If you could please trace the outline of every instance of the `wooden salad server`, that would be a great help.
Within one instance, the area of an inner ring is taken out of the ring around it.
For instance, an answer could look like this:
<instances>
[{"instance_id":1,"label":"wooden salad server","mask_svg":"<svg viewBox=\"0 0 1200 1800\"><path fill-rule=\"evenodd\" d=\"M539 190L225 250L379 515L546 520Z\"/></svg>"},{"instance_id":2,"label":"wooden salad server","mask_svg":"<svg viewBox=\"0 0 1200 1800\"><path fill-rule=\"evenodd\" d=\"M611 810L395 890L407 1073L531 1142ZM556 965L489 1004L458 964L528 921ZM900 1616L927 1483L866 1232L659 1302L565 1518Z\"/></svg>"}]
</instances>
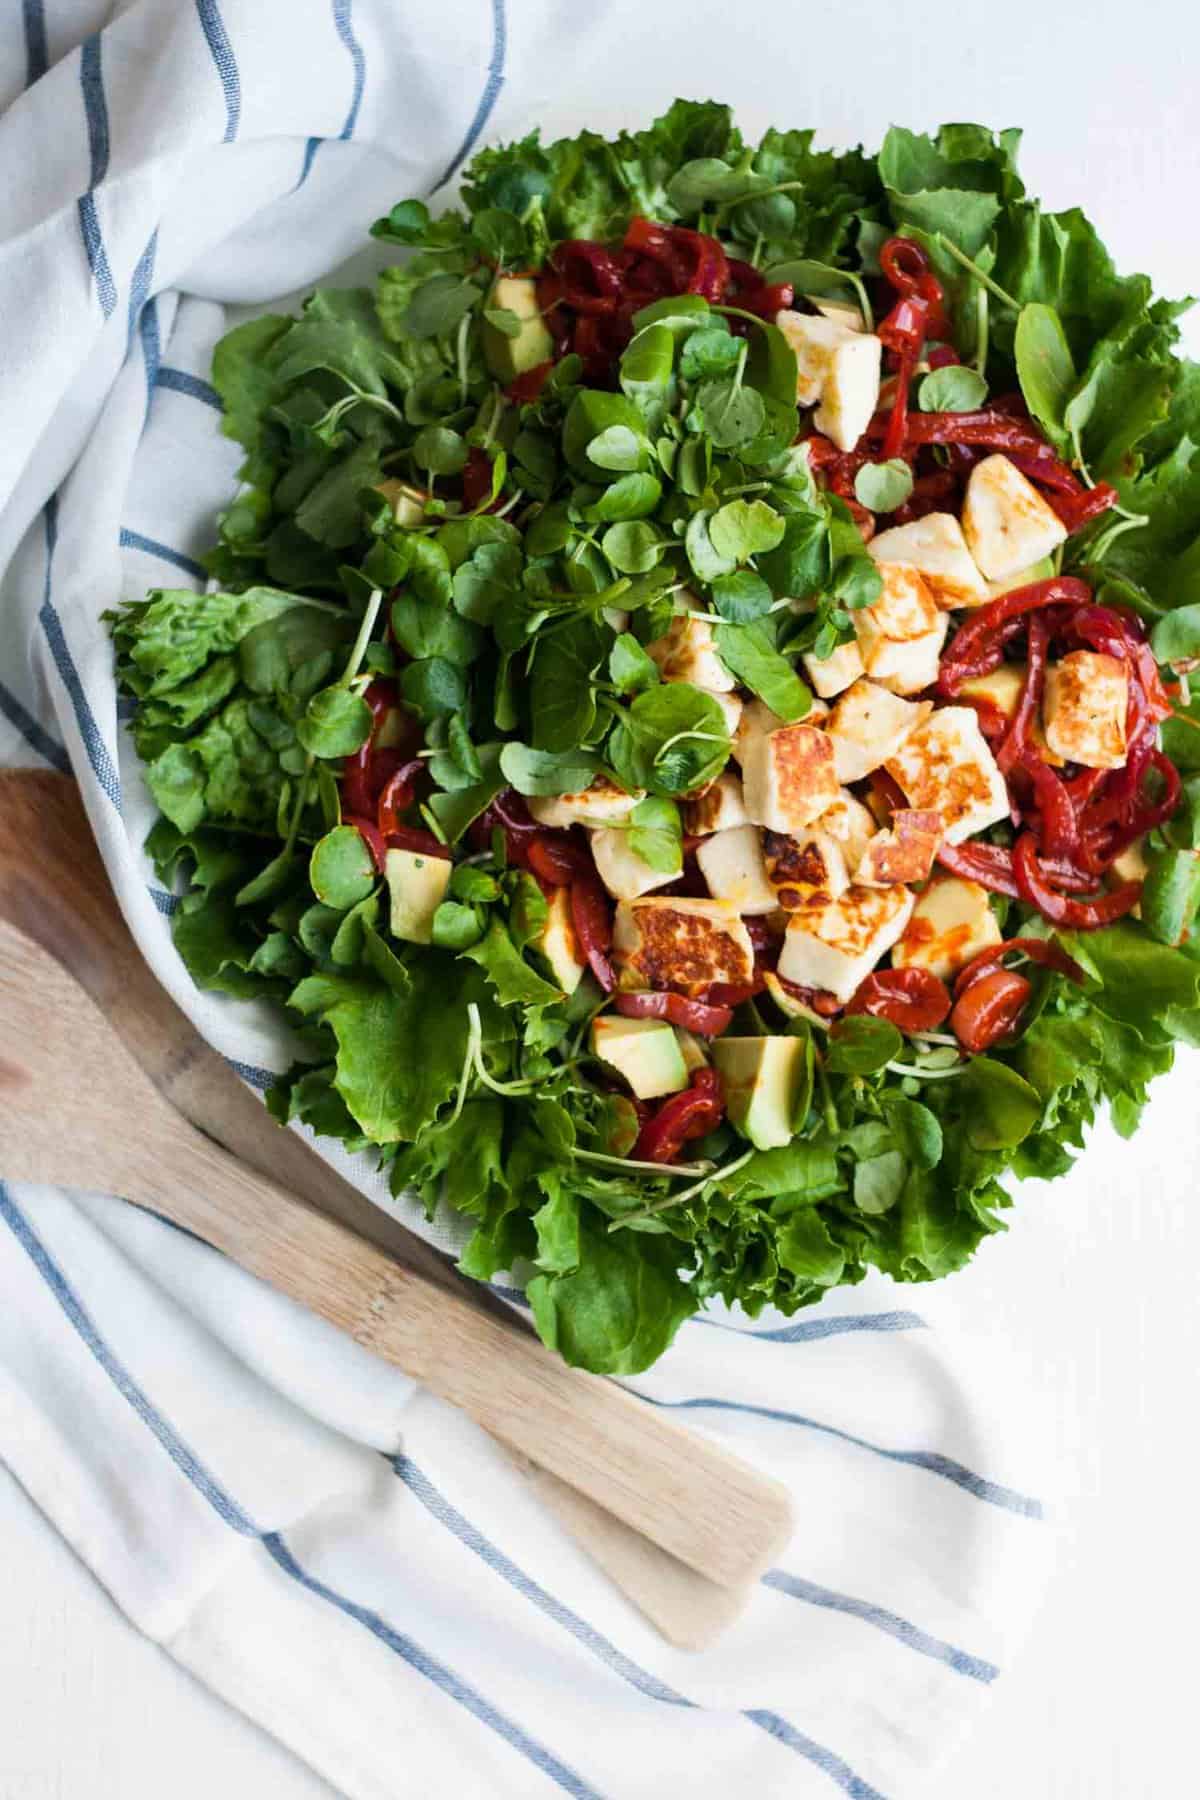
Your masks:
<instances>
[{"instance_id":1,"label":"wooden salad server","mask_svg":"<svg viewBox=\"0 0 1200 1800\"><path fill-rule=\"evenodd\" d=\"M296 1133L279 1131L258 1101L202 1039L155 980L120 917L73 783L56 775L13 771L0 776L0 916L8 921L0 947L0 1173L119 1192L175 1219L392 1360L466 1411L507 1446L543 1502L670 1642L702 1649L743 1610L753 1581L790 1533L790 1504L781 1486L648 1410L612 1383L569 1370L542 1348L494 1296L457 1274L447 1260L338 1176ZM107 1041L83 1066L106 1073L100 1094L89 1093L88 1158L79 1139L65 1158L58 1153L52 1120L67 1054L80 1068L78 1033L66 1014ZM108 1144L104 1120L143 1117L146 1137L138 1146ZM64 970L46 961L46 951L70 968L108 1016L106 1023ZM40 1130L26 1120L31 1078ZM364 1307L369 1294L383 1311L374 1319Z\"/></svg>"}]
</instances>

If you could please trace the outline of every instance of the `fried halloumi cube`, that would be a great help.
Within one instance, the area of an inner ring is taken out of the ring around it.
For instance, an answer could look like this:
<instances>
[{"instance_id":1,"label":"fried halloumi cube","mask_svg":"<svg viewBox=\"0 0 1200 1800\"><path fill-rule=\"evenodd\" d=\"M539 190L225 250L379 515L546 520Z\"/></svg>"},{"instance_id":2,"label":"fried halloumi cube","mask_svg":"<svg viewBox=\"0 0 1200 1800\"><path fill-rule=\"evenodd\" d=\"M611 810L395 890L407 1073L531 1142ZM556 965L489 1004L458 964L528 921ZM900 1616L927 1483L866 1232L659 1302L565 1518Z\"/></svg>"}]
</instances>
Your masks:
<instances>
[{"instance_id":1,"label":"fried halloumi cube","mask_svg":"<svg viewBox=\"0 0 1200 1800\"><path fill-rule=\"evenodd\" d=\"M597 872L609 893L619 900L630 900L676 880L678 872L664 872L655 869L632 849L627 829L618 827L595 830L590 835L590 844Z\"/></svg>"},{"instance_id":2,"label":"fried halloumi cube","mask_svg":"<svg viewBox=\"0 0 1200 1800\"><path fill-rule=\"evenodd\" d=\"M833 744L835 773L839 783L850 783L862 779L892 756L932 709L930 703L906 700L864 677L839 698L830 717L827 734Z\"/></svg>"},{"instance_id":3,"label":"fried halloumi cube","mask_svg":"<svg viewBox=\"0 0 1200 1800\"><path fill-rule=\"evenodd\" d=\"M975 563L990 582L1003 581L1049 555L1068 538L1067 529L1036 488L1006 456L995 453L979 462L969 476L962 511L962 530Z\"/></svg>"},{"instance_id":4,"label":"fried halloumi cube","mask_svg":"<svg viewBox=\"0 0 1200 1800\"><path fill-rule=\"evenodd\" d=\"M701 836L749 823L745 809L741 781L737 775L726 770L703 793L688 799L683 803L682 815L684 831L691 836Z\"/></svg>"},{"instance_id":5,"label":"fried halloumi cube","mask_svg":"<svg viewBox=\"0 0 1200 1800\"><path fill-rule=\"evenodd\" d=\"M948 874L935 874L918 897L909 922L892 952L893 966L926 968L944 982L950 979L976 955L1002 941L1002 932L989 903L988 892L979 883Z\"/></svg>"},{"instance_id":6,"label":"fried halloumi cube","mask_svg":"<svg viewBox=\"0 0 1200 1800\"><path fill-rule=\"evenodd\" d=\"M885 766L914 808L940 812L944 825L944 841L954 845L1009 816L1010 806L1006 784L980 728L978 717L973 707L947 706L938 709L909 735Z\"/></svg>"},{"instance_id":7,"label":"fried halloumi cube","mask_svg":"<svg viewBox=\"0 0 1200 1800\"><path fill-rule=\"evenodd\" d=\"M617 904L614 923L613 950L622 988L669 987L686 995L698 995L714 982L742 985L753 980L754 950L745 925L733 907L719 900L651 896Z\"/></svg>"},{"instance_id":8,"label":"fried halloumi cube","mask_svg":"<svg viewBox=\"0 0 1200 1800\"><path fill-rule=\"evenodd\" d=\"M830 371L835 350L851 333L844 322L817 314L804 314L788 308L777 312L774 323L790 345L796 355L797 373L796 401L802 407L813 406L821 399Z\"/></svg>"},{"instance_id":9,"label":"fried halloumi cube","mask_svg":"<svg viewBox=\"0 0 1200 1800\"><path fill-rule=\"evenodd\" d=\"M541 825L553 828L567 828L576 824L597 827L618 823L628 818L645 796L642 792L628 793L600 775L587 789L577 793L533 797L528 800L529 813Z\"/></svg>"},{"instance_id":10,"label":"fried halloumi cube","mask_svg":"<svg viewBox=\"0 0 1200 1800\"><path fill-rule=\"evenodd\" d=\"M814 421L817 430L824 433L843 453L853 449L869 424L878 404L880 389L882 342L876 335L843 330L843 335L833 350Z\"/></svg>"},{"instance_id":11,"label":"fried halloumi cube","mask_svg":"<svg viewBox=\"0 0 1200 1800\"><path fill-rule=\"evenodd\" d=\"M818 827L814 827L792 836L767 831L763 835L763 852L767 876L777 892L777 902L784 910L793 911L817 894L836 899L851 883L842 845Z\"/></svg>"},{"instance_id":12,"label":"fried halloumi cube","mask_svg":"<svg viewBox=\"0 0 1200 1800\"><path fill-rule=\"evenodd\" d=\"M820 830L841 848L849 873L852 877L870 840L877 830L877 825L868 808L847 790L843 790L837 799L821 815Z\"/></svg>"},{"instance_id":13,"label":"fried halloumi cube","mask_svg":"<svg viewBox=\"0 0 1200 1800\"><path fill-rule=\"evenodd\" d=\"M819 659L809 654L803 655L802 659L810 684L819 696L828 700L841 693L865 672L858 641L852 640L839 646L827 657Z\"/></svg>"},{"instance_id":14,"label":"fried halloumi cube","mask_svg":"<svg viewBox=\"0 0 1200 1800\"><path fill-rule=\"evenodd\" d=\"M714 695L732 692L737 683L717 653L711 621L685 613L676 613L666 634L646 646L647 653L659 668L663 680L685 682L705 689ZM697 604L693 596L683 596Z\"/></svg>"},{"instance_id":15,"label":"fried halloumi cube","mask_svg":"<svg viewBox=\"0 0 1200 1800\"><path fill-rule=\"evenodd\" d=\"M746 741L742 755L743 792L747 812L752 821L776 832L791 833L810 825L840 794L834 763L834 748L827 734L819 728L800 722Z\"/></svg>"},{"instance_id":16,"label":"fried halloumi cube","mask_svg":"<svg viewBox=\"0 0 1200 1800\"><path fill-rule=\"evenodd\" d=\"M707 836L695 851L696 862L712 897L726 902L740 915L763 916L775 911L780 903L768 878L760 832L754 824L745 824Z\"/></svg>"},{"instance_id":17,"label":"fried halloumi cube","mask_svg":"<svg viewBox=\"0 0 1200 1800\"><path fill-rule=\"evenodd\" d=\"M1077 649L1047 668L1043 704L1043 723L1047 745L1062 759L1097 769L1119 768L1125 764L1127 743L1128 676L1124 662L1105 653Z\"/></svg>"},{"instance_id":18,"label":"fried halloumi cube","mask_svg":"<svg viewBox=\"0 0 1200 1800\"><path fill-rule=\"evenodd\" d=\"M943 824L940 812L901 808L893 812L889 828L878 832L870 841L855 873L855 883L866 886L886 886L901 883L913 884L922 882L928 877L943 836Z\"/></svg>"},{"instance_id":19,"label":"fried halloumi cube","mask_svg":"<svg viewBox=\"0 0 1200 1800\"><path fill-rule=\"evenodd\" d=\"M861 983L902 934L913 909L914 897L904 885L874 888L853 885L835 899L815 899L791 914L778 966L778 975L803 987L827 990L843 1001L848 1001Z\"/></svg>"},{"instance_id":20,"label":"fried halloumi cube","mask_svg":"<svg viewBox=\"0 0 1200 1800\"><path fill-rule=\"evenodd\" d=\"M896 694L909 695L923 691L937 679L940 653L948 630L948 614L939 610L920 572L910 564L886 563L879 565L884 589L876 602L851 613L863 670L869 677Z\"/></svg>"},{"instance_id":21,"label":"fried halloumi cube","mask_svg":"<svg viewBox=\"0 0 1200 1800\"><path fill-rule=\"evenodd\" d=\"M990 597L988 586L970 553L958 519L947 513L930 513L919 519L877 534L868 545L869 555L880 565L897 562L910 564L920 572L936 603L942 609L974 608L986 604Z\"/></svg>"}]
</instances>

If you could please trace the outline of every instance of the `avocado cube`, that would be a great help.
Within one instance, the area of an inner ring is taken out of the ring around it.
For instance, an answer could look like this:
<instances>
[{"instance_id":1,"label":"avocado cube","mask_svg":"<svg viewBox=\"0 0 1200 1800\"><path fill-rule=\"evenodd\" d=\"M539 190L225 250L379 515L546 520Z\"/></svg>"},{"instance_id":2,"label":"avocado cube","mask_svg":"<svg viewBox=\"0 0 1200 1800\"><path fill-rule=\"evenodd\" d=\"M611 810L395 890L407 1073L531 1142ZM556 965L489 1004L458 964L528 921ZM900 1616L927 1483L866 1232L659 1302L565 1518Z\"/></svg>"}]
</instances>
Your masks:
<instances>
[{"instance_id":1,"label":"avocado cube","mask_svg":"<svg viewBox=\"0 0 1200 1800\"><path fill-rule=\"evenodd\" d=\"M572 916L569 889L561 886L553 888L547 899L547 917L534 946L547 963L557 985L569 996L575 992L585 971L586 964L581 954Z\"/></svg>"},{"instance_id":2,"label":"avocado cube","mask_svg":"<svg viewBox=\"0 0 1200 1800\"><path fill-rule=\"evenodd\" d=\"M502 383L509 383L522 374L553 358L554 350L553 339L540 314L534 279L522 276L503 276L496 281L487 309L509 311L520 321L520 328L514 337L508 335L485 319L482 337L485 360L491 373Z\"/></svg>"},{"instance_id":3,"label":"avocado cube","mask_svg":"<svg viewBox=\"0 0 1200 1800\"><path fill-rule=\"evenodd\" d=\"M664 1020L630 1018L614 1015L602 1015L592 1025L592 1053L621 1074L637 1098L648 1100L684 1090L689 1084L688 1070L672 1026Z\"/></svg>"},{"instance_id":4,"label":"avocado cube","mask_svg":"<svg viewBox=\"0 0 1200 1800\"><path fill-rule=\"evenodd\" d=\"M445 895L453 870L451 860L402 849L388 848L385 860L385 873L390 895L390 929L393 936L410 942L427 945L431 943L433 918Z\"/></svg>"},{"instance_id":5,"label":"avocado cube","mask_svg":"<svg viewBox=\"0 0 1200 1800\"><path fill-rule=\"evenodd\" d=\"M713 1059L723 1081L728 1119L757 1149L764 1150L785 1146L791 1141L805 1068L806 1042L800 1037L771 1036L752 1038L718 1038L712 1045Z\"/></svg>"}]
</instances>

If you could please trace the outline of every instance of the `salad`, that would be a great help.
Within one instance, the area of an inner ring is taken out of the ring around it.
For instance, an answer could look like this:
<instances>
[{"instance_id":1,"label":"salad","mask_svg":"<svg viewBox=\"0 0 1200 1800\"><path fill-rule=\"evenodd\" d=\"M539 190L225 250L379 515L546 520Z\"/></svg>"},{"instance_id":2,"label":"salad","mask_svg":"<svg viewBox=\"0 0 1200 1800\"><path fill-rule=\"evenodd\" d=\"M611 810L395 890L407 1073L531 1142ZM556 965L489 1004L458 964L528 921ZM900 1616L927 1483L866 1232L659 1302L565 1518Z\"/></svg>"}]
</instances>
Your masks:
<instances>
[{"instance_id":1,"label":"salad","mask_svg":"<svg viewBox=\"0 0 1200 1800\"><path fill-rule=\"evenodd\" d=\"M403 200L371 232L391 253L372 289L316 291L298 316L257 317L221 340L212 365L227 433L246 450L239 490L218 522L207 593L161 589L109 616L136 744L161 815L147 846L162 877L182 889L174 940L200 986L287 1007L303 1057L268 1095L273 1114L378 1156L396 1192L471 1221L461 1267L483 1280L514 1270L544 1341L577 1366L624 1374L646 1367L709 1298L790 1314L873 1268L921 1282L962 1267L1011 1204L1003 1180L1063 1174L1102 1103L1126 1135L1179 1041L1200 1042L1200 695L1200 369L1175 355L1181 304L1155 298L1145 275L1120 276L1083 213L1046 214L1021 185L1015 132L949 124L932 137L893 128L876 155L818 150L804 130L744 142L726 106L679 101L644 131L488 148L467 169L459 210Z\"/></svg>"}]
</instances>

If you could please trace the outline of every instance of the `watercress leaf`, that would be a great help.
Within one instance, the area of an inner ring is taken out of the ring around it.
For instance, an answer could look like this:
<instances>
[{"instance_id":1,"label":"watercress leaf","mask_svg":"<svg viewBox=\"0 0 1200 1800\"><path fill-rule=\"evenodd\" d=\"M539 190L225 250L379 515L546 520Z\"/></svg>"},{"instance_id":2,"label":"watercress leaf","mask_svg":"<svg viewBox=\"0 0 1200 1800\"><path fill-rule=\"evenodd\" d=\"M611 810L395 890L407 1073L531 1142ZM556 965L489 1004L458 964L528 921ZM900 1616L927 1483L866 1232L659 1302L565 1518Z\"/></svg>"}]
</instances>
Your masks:
<instances>
[{"instance_id":1,"label":"watercress leaf","mask_svg":"<svg viewBox=\"0 0 1200 1800\"><path fill-rule=\"evenodd\" d=\"M680 372L686 380L697 381L709 377L721 377L730 373L737 366L741 353L741 341L733 336L723 322L719 325L715 322L689 334L684 343L680 360Z\"/></svg>"},{"instance_id":2,"label":"watercress leaf","mask_svg":"<svg viewBox=\"0 0 1200 1800\"><path fill-rule=\"evenodd\" d=\"M475 213L470 221L472 234L485 254L502 269L515 269L521 267L528 257L528 247L526 233L519 217L513 212L500 207L489 207Z\"/></svg>"},{"instance_id":3,"label":"watercress leaf","mask_svg":"<svg viewBox=\"0 0 1200 1800\"><path fill-rule=\"evenodd\" d=\"M603 552L615 569L620 573L635 574L645 573L655 567L670 545L653 525L640 521L614 524L605 532L600 541ZM646 477L630 477L629 480L642 480Z\"/></svg>"},{"instance_id":4,"label":"watercress leaf","mask_svg":"<svg viewBox=\"0 0 1200 1800\"><path fill-rule=\"evenodd\" d=\"M592 480L612 472L623 473L650 465L652 450L643 416L637 406L625 396L582 388L574 396L563 424L563 454L569 466L579 475ZM600 458L591 455L593 444L599 449Z\"/></svg>"},{"instance_id":5,"label":"watercress leaf","mask_svg":"<svg viewBox=\"0 0 1200 1800\"><path fill-rule=\"evenodd\" d=\"M810 691L787 660L774 645L762 624L726 624L715 628L715 643L721 659L740 681L785 721L794 722L806 716L811 709L812 697Z\"/></svg>"},{"instance_id":6,"label":"watercress leaf","mask_svg":"<svg viewBox=\"0 0 1200 1800\"><path fill-rule=\"evenodd\" d=\"M646 471L624 475L607 487L594 502L585 508L584 515L589 521L599 522L640 520L654 512L662 496L662 486L658 478Z\"/></svg>"},{"instance_id":7,"label":"watercress leaf","mask_svg":"<svg viewBox=\"0 0 1200 1800\"><path fill-rule=\"evenodd\" d=\"M1009 1148L1021 1142L1037 1124L1042 1112L1042 1103L1036 1090L1010 1067L991 1056L981 1055L972 1059L957 1083L963 1105L967 1136L977 1150L995 1150Z\"/></svg>"},{"instance_id":8,"label":"watercress leaf","mask_svg":"<svg viewBox=\"0 0 1200 1800\"><path fill-rule=\"evenodd\" d=\"M753 570L744 567L727 576L719 577L712 582L712 602L715 609L724 618L732 623L748 623L763 617L770 612L773 601L772 591L765 581Z\"/></svg>"},{"instance_id":9,"label":"watercress leaf","mask_svg":"<svg viewBox=\"0 0 1200 1800\"><path fill-rule=\"evenodd\" d=\"M699 294L683 294L662 299L651 303L634 314L632 322L635 330L639 332L653 325L663 325L678 337L684 337L701 326L707 325L713 318L707 300Z\"/></svg>"},{"instance_id":10,"label":"watercress leaf","mask_svg":"<svg viewBox=\"0 0 1200 1800\"><path fill-rule=\"evenodd\" d=\"M966 365L948 365L930 372L923 378L918 391L918 402L921 409L928 412L971 412L981 407L987 395L987 383L978 371Z\"/></svg>"},{"instance_id":11,"label":"watercress leaf","mask_svg":"<svg viewBox=\"0 0 1200 1800\"><path fill-rule=\"evenodd\" d=\"M401 671L400 686L403 699L423 720L444 714L462 711L467 701L466 677L458 665L438 655L410 663Z\"/></svg>"},{"instance_id":12,"label":"watercress leaf","mask_svg":"<svg viewBox=\"0 0 1200 1800\"><path fill-rule=\"evenodd\" d=\"M636 335L622 355L619 367L619 379L622 390L639 408L648 420L661 421L673 390L675 341L670 330L664 324L652 324Z\"/></svg>"},{"instance_id":13,"label":"watercress leaf","mask_svg":"<svg viewBox=\"0 0 1200 1800\"><path fill-rule=\"evenodd\" d=\"M499 766L500 747L497 743L479 747L478 754L482 772L481 780L472 787L449 792L435 793L430 797L429 805L448 841L454 844L508 783Z\"/></svg>"},{"instance_id":14,"label":"watercress leaf","mask_svg":"<svg viewBox=\"0 0 1200 1800\"><path fill-rule=\"evenodd\" d=\"M766 408L761 394L752 386L740 386L732 379L711 379L704 382L697 391L696 401L704 428L715 446L722 449L733 449L750 444L763 430L766 423Z\"/></svg>"},{"instance_id":15,"label":"watercress leaf","mask_svg":"<svg viewBox=\"0 0 1200 1800\"><path fill-rule=\"evenodd\" d=\"M363 697L342 686L333 686L318 691L309 701L296 727L296 734L304 749L314 756L333 758L349 755L360 749L369 737L373 721L372 711Z\"/></svg>"},{"instance_id":16,"label":"watercress leaf","mask_svg":"<svg viewBox=\"0 0 1200 1800\"><path fill-rule=\"evenodd\" d=\"M716 510L708 522L710 540L720 559L742 564L756 554L774 549L783 539L784 518L763 500L734 499Z\"/></svg>"},{"instance_id":17,"label":"watercress leaf","mask_svg":"<svg viewBox=\"0 0 1200 1800\"><path fill-rule=\"evenodd\" d=\"M390 613L392 632L398 646L409 656L416 659L439 657L457 664L468 664L480 654L484 640L480 628L440 602L419 600L414 595L402 592L393 600Z\"/></svg>"},{"instance_id":18,"label":"watercress leaf","mask_svg":"<svg viewBox=\"0 0 1200 1800\"><path fill-rule=\"evenodd\" d=\"M815 511L800 511L785 516L783 533L776 548L760 555L756 566L759 573L768 581L776 598L803 599L827 587L832 575L831 539L827 520L823 514Z\"/></svg>"},{"instance_id":19,"label":"watercress leaf","mask_svg":"<svg viewBox=\"0 0 1200 1800\"><path fill-rule=\"evenodd\" d=\"M554 795L580 792L588 787L599 770L599 759L589 752L576 748L558 751L539 750L512 740L504 746L500 754L500 768L510 785L523 795Z\"/></svg>"},{"instance_id":20,"label":"watercress leaf","mask_svg":"<svg viewBox=\"0 0 1200 1800\"><path fill-rule=\"evenodd\" d=\"M720 554L712 542L710 528L714 513L706 508L692 514L688 522L685 535L685 548L689 563L697 579L706 584L733 572L735 559Z\"/></svg>"},{"instance_id":21,"label":"watercress leaf","mask_svg":"<svg viewBox=\"0 0 1200 1800\"><path fill-rule=\"evenodd\" d=\"M410 566L408 578L410 586L419 599L448 605L453 595L448 556L441 543L427 537L413 537L408 542Z\"/></svg>"},{"instance_id":22,"label":"watercress leaf","mask_svg":"<svg viewBox=\"0 0 1200 1800\"><path fill-rule=\"evenodd\" d=\"M860 1211L872 1215L883 1214L896 1205L903 1193L908 1171L905 1157L897 1150L888 1150L879 1155L858 1161L854 1169L853 1190L854 1203Z\"/></svg>"},{"instance_id":23,"label":"watercress leaf","mask_svg":"<svg viewBox=\"0 0 1200 1800\"><path fill-rule=\"evenodd\" d=\"M635 637L626 631L616 638L609 655L609 677L617 691L623 695L640 692L657 684L662 679L658 667Z\"/></svg>"},{"instance_id":24,"label":"watercress leaf","mask_svg":"<svg viewBox=\"0 0 1200 1800\"><path fill-rule=\"evenodd\" d=\"M374 862L369 848L359 831L353 825L338 825L318 840L311 853L309 868L310 881L314 894L325 905L341 910L355 906L368 896L375 883Z\"/></svg>"},{"instance_id":25,"label":"watercress leaf","mask_svg":"<svg viewBox=\"0 0 1200 1800\"><path fill-rule=\"evenodd\" d=\"M595 679L604 662L610 641L608 629L592 618L570 620L541 635L536 645L530 688L530 714L532 742L540 751L571 751L590 736L596 718Z\"/></svg>"},{"instance_id":26,"label":"watercress leaf","mask_svg":"<svg viewBox=\"0 0 1200 1800\"><path fill-rule=\"evenodd\" d=\"M693 1286L681 1280L676 1270L677 1257L668 1240L630 1232L610 1233L587 1204L580 1213L578 1269L566 1274L538 1273L525 1288L538 1332L545 1344L573 1366L611 1375L632 1375L653 1363L668 1347L682 1322L696 1310L700 1300Z\"/></svg>"},{"instance_id":27,"label":"watercress leaf","mask_svg":"<svg viewBox=\"0 0 1200 1800\"><path fill-rule=\"evenodd\" d=\"M1157 659L1164 664L1200 656L1200 602L1179 606L1158 620L1151 633L1151 646Z\"/></svg>"},{"instance_id":28,"label":"watercress leaf","mask_svg":"<svg viewBox=\"0 0 1200 1800\"><path fill-rule=\"evenodd\" d=\"M901 1150L914 1167L921 1170L932 1169L940 1162L943 1150L943 1131L937 1116L924 1104L893 1091L884 1094L882 1103L892 1134Z\"/></svg>"},{"instance_id":29,"label":"watercress leaf","mask_svg":"<svg viewBox=\"0 0 1200 1800\"><path fill-rule=\"evenodd\" d=\"M1053 306L1032 301L1021 308L1015 330L1014 349L1019 383L1031 414L1061 454L1069 453L1070 439L1065 422L1066 407L1078 382L1075 367L1061 319Z\"/></svg>"},{"instance_id":30,"label":"watercress leaf","mask_svg":"<svg viewBox=\"0 0 1200 1800\"><path fill-rule=\"evenodd\" d=\"M664 683L637 696L615 725L608 742L608 754L617 777L629 791L644 790L669 797L684 794L715 778L728 760L731 746L724 715L712 696L688 683Z\"/></svg>"},{"instance_id":31,"label":"watercress leaf","mask_svg":"<svg viewBox=\"0 0 1200 1800\"><path fill-rule=\"evenodd\" d=\"M630 817L628 837L630 850L656 872L675 875L682 869L682 826L678 809L669 799L649 794L634 810Z\"/></svg>"},{"instance_id":32,"label":"watercress leaf","mask_svg":"<svg viewBox=\"0 0 1200 1800\"><path fill-rule=\"evenodd\" d=\"M464 438L457 432L442 425L430 424L418 433L412 445L412 455L418 466L436 476L456 474L464 468L468 455L468 447Z\"/></svg>"},{"instance_id":33,"label":"watercress leaf","mask_svg":"<svg viewBox=\"0 0 1200 1800\"><path fill-rule=\"evenodd\" d=\"M826 1067L832 1073L867 1075L875 1073L900 1054L903 1042L900 1032L889 1021L864 1014L857 1014L839 1020L831 1029L825 1057Z\"/></svg>"},{"instance_id":34,"label":"watercress leaf","mask_svg":"<svg viewBox=\"0 0 1200 1800\"><path fill-rule=\"evenodd\" d=\"M453 330L470 309L480 300L481 290L474 282L454 274L434 274L413 290L403 317L404 329L417 340L443 335Z\"/></svg>"},{"instance_id":35,"label":"watercress leaf","mask_svg":"<svg viewBox=\"0 0 1200 1800\"><path fill-rule=\"evenodd\" d=\"M587 455L591 464L603 471L625 472L637 470L647 458L647 441L626 425L616 424L606 428L587 443Z\"/></svg>"},{"instance_id":36,"label":"watercress leaf","mask_svg":"<svg viewBox=\"0 0 1200 1800\"><path fill-rule=\"evenodd\" d=\"M913 475L909 464L902 459L898 458L881 463L868 463L863 465L856 474L854 482L855 494L860 503L873 512L886 513L894 511L908 499L913 490Z\"/></svg>"},{"instance_id":37,"label":"watercress leaf","mask_svg":"<svg viewBox=\"0 0 1200 1800\"><path fill-rule=\"evenodd\" d=\"M443 900L436 909L431 926L431 942L438 948L456 951L465 950L479 942L484 933L484 925L479 911L475 906L452 900Z\"/></svg>"}]
</instances>

